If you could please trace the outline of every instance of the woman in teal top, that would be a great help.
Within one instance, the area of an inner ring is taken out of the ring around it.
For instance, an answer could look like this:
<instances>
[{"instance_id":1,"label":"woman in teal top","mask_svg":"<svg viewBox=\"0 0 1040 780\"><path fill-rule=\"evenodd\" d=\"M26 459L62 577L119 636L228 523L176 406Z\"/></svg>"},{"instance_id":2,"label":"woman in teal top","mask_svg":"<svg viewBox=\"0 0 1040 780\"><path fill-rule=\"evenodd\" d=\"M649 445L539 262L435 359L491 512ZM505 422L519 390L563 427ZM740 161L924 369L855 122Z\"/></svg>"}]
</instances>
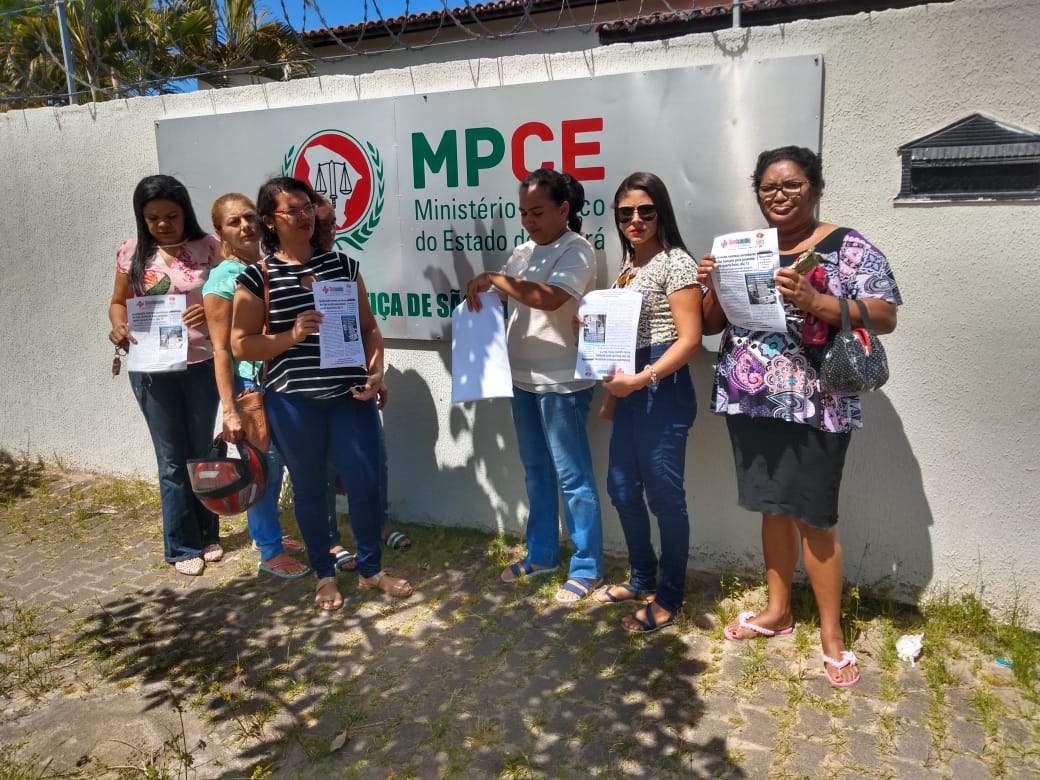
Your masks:
<instances>
[{"instance_id":1,"label":"woman in teal top","mask_svg":"<svg viewBox=\"0 0 1040 780\"><path fill-rule=\"evenodd\" d=\"M225 440L231 442L241 441L245 435L234 399L238 392L254 383L262 364L234 360L230 347L230 328L233 300L238 276L247 266L259 261L259 231L255 204L243 194L231 193L220 197L213 204L211 214L216 233L221 240L224 261L212 270L203 289L203 300L213 346L216 381L223 412L222 429ZM300 543L284 535L280 524L278 502L282 481L283 461L273 443L267 455L268 487L264 497L246 512L249 532L260 555L259 569L284 579L293 579L307 575L309 567L286 552L303 550Z\"/></svg>"}]
</instances>

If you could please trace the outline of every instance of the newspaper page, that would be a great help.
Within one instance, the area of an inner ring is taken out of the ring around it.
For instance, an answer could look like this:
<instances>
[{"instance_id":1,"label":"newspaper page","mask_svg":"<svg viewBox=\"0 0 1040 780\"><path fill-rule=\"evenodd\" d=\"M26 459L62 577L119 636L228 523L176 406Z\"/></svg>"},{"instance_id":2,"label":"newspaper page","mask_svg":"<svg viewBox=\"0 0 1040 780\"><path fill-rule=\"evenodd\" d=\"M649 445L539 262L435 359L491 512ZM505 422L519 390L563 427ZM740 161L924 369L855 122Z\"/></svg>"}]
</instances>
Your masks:
<instances>
[{"instance_id":1,"label":"newspaper page","mask_svg":"<svg viewBox=\"0 0 1040 780\"><path fill-rule=\"evenodd\" d=\"M464 300L452 311L452 356L451 363L452 379L451 402L456 403L502 397L513 397L513 387L506 343L504 314L502 303L496 291L480 293L481 311L470 311Z\"/></svg>"},{"instance_id":2,"label":"newspaper page","mask_svg":"<svg viewBox=\"0 0 1040 780\"><path fill-rule=\"evenodd\" d=\"M729 323L754 331L783 332L787 329L782 296L775 288L774 273L780 268L777 230L773 228L741 232L719 236L714 239L712 251L718 267L712 274L716 294Z\"/></svg>"},{"instance_id":3,"label":"newspaper page","mask_svg":"<svg viewBox=\"0 0 1040 780\"><path fill-rule=\"evenodd\" d=\"M182 294L133 297L126 301L130 334L136 341L130 343L127 362L127 371L153 373L183 371L187 369L188 327L181 321L186 307L186 296Z\"/></svg>"},{"instance_id":4,"label":"newspaper page","mask_svg":"<svg viewBox=\"0 0 1040 780\"><path fill-rule=\"evenodd\" d=\"M335 368L357 366L366 367L366 360L360 330L358 292L357 283L348 281L315 281L312 290L316 309L324 316L319 328L320 368Z\"/></svg>"},{"instance_id":5,"label":"newspaper page","mask_svg":"<svg viewBox=\"0 0 1040 780\"><path fill-rule=\"evenodd\" d=\"M617 373L634 373L638 324L642 301L640 294L628 289L607 289L590 292L581 301L578 314L582 321L579 333L575 378L598 379Z\"/></svg>"}]
</instances>

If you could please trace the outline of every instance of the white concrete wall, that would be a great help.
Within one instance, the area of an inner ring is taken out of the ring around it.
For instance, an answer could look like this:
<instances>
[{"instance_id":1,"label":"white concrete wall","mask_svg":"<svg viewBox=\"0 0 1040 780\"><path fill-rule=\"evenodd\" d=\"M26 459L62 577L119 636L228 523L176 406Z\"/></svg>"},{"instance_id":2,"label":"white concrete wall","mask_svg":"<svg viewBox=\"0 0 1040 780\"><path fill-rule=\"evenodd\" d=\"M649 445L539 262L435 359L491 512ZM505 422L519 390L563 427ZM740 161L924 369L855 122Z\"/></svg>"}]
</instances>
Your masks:
<instances>
[{"instance_id":1,"label":"white concrete wall","mask_svg":"<svg viewBox=\"0 0 1040 780\"><path fill-rule=\"evenodd\" d=\"M900 10L569 53L437 64L342 77L77 107L0 114L0 163L6 189L0 214L0 324L3 376L0 386L0 448L106 472L147 475L154 469L148 435L125 378L111 379L107 316L116 241L133 233L130 193L138 178L156 171L155 119L378 97L801 54L823 54L826 68L823 143L827 187L821 217L860 229L888 253L905 298L898 331L885 339L894 375L888 387L864 400L866 429L853 438L843 491L841 524L848 576L857 582L890 585L897 595L911 598L932 585L979 593L995 606L1040 595L1034 552L1040 548L1039 400L1032 387L1038 368L1040 327L1033 274L1040 203L895 206L900 174L897 147L977 110L1026 128L1040 128L1040 84L1034 67L1040 3L1011 0L961 0ZM394 342L389 352L392 399L387 418L393 512L402 519L519 531L524 514L523 486L507 404L489 401L467 409L449 405L448 349L444 344ZM710 386L711 356L700 356L693 366L702 409L690 440L687 478L692 520L691 565L699 569L756 571L760 565L757 518L736 508L730 448L722 421L703 411ZM620 527L604 491L606 538L611 549L624 550ZM605 472L607 425L590 421L599 475ZM373 68L395 67L394 57L372 58ZM686 237L698 249L707 249L711 236ZM747 177L757 150L749 150L748 164L731 175ZM201 218L209 204L196 203Z\"/></svg>"}]
</instances>

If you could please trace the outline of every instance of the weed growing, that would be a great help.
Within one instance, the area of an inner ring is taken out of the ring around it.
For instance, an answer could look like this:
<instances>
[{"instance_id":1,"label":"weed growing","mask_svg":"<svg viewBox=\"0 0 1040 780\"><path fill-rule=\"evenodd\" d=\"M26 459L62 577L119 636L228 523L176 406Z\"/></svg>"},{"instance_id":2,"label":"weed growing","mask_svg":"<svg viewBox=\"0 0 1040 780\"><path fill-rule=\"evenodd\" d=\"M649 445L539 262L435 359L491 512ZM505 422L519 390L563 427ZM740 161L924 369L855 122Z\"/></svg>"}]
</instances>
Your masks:
<instances>
[{"instance_id":1,"label":"weed growing","mask_svg":"<svg viewBox=\"0 0 1040 780\"><path fill-rule=\"evenodd\" d=\"M42 461L33 462L15 459L6 450L0 450L0 505L10 505L16 500L29 495L44 482L45 467Z\"/></svg>"},{"instance_id":2,"label":"weed growing","mask_svg":"<svg viewBox=\"0 0 1040 780\"><path fill-rule=\"evenodd\" d=\"M181 693L151 704L201 723L210 746L187 739L195 725L135 752L117 777L166 779L207 776L201 764L214 744L249 757L250 764L220 776L256 778L397 776L622 777L755 776L755 763L772 777L895 777L897 761L906 762L905 734L922 734L930 769L946 777L965 750L958 734L968 720L986 735L984 755L976 756L994 776L1027 776L1040 765L1040 705L1033 690L1040 647L1021 610L996 618L975 597L946 594L914 610L852 583L843 593L842 610L847 640L860 658L865 682L845 692L828 687L820 665L817 611L810 587L795 585L793 635L735 643L722 639L724 621L766 602L763 582L730 575L710 581L692 578L682 616L673 627L648 637L627 635L617 622L640 605L558 607L552 599L566 571L507 588L497 581L502 568L524 554L521 540L463 529L402 526L415 543L411 552L383 551L384 567L416 585L417 598L402 603L356 590L356 577L340 576L346 607L335 615L318 614L313 607L313 581L283 582L257 575L241 518L226 522L228 559L194 580L177 579L161 561L156 490L143 483L44 474L65 488L34 491L0 508L0 541L14 549L53 550L52 573L75 568L65 558L87 545L67 541L101 533L145 552L139 570L155 580L125 591L68 602L0 603L0 696L24 707L49 695L90 696L90 684L131 694L151 682ZM24 747L0 746L0 765L13 780L58 775ZM899 634L925 632L925 652L916 670L896 657L894 643ZM60 670L72 663L87 671L66 686ZM824 756L807 771L805 745ZM1014 663L1014 675L992 662L998 656ZM624 561L615 559L609 570L624 572ZM55 542L59 522L70 532ZM707 741L703 728L723 731ZM344 545L353 542L343 521ZM101 563L124 564L113 554ZM291 512L282 518L291 534Z\"/></svg>"}]
</instances>

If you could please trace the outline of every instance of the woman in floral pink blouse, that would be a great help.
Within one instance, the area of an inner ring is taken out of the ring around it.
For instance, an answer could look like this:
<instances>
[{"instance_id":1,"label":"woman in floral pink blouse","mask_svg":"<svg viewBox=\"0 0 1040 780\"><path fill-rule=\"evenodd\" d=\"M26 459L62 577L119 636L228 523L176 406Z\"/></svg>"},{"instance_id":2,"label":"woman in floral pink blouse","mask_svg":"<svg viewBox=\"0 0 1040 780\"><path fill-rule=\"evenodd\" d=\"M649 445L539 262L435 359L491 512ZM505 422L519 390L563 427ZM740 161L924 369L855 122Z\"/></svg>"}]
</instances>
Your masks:
<instances>
[{"instance_id":1,"label":"woman in floral pink blouse","mask_svg":"<svg viewBox=\"0 0 1040 780\"><path fill-rule=\"evenodd\" d=\"M723 630L728 640L740 641L792 632L791 587L800 544L804 565L817 601L825 673L832 685L848 687L860 679L855 655L845 647L839 618L844 566L837 529L839 485L852 430L862 426L858 396L835 396L819 391L819 368L829 335L810 337L814 319L834 332L841 322L839 298L864 300L875 331L882 334L894 331L901 297L886 257L857 231L818 221L815 214L824 186L820 157L809 149L790 146L761 153L752 178L759 206L769 226L777 228L782 264L774 278L777 291L783 296L787 327L783 333L756 332L728 324L714 292L710 273L716 266L713 255L705 255L698 268L698 280L710 289L703 299L705 333L723 332L715 374L713 412L725 415L734 453L740 506L762 514L762 535L769 603L760 613L745 612ZM811 248L823 257L815 278L804 277L790 267L799 254ZM849 307L853 327L862 326L858 307Z\"/></svg>"},{"instance_id":2,"label":"woman in floral pink blouse","mask_svg":"<svg viewBox=\"0 0 1040 780\"><path fill-rule=\"evenodd\" d=\"M212 347L206 324L201 291L211 268L221 262L220 242L200 227L185 186L171 176L159 175L144 177L134 191L133 204L138 236L122 242L117 249L115 282L109 310L111 329L109 339L114 345L127 347L133 339L128 328L127 299L148 295L185 294L186 308L182 318L188 337L188 365L184 371L153 373L129 372L130 385L150 431L159 471L165 559L184 575L201 575L207 561L217 561L222 557L217 516L201 505L193 494L187 471L186 460L206 454L213 436L219 397L215 380Z\"/></svg>"}]
</instances>

